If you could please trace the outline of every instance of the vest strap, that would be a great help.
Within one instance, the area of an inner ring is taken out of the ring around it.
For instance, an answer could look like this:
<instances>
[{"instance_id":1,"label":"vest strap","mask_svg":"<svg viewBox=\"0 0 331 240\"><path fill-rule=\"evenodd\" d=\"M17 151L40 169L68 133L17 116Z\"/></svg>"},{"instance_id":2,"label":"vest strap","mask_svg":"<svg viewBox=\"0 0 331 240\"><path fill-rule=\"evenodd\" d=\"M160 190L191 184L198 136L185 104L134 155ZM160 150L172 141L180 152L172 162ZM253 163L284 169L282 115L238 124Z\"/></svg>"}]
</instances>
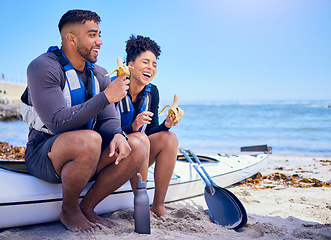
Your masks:
<instances>
[{"instance_id":1,"label":"vest strap","mask_svg":"<svg viewBox=\"0 0 331 240\"><path fill-rule=\"evenodd\" d=\"M135 110L132 102L129 96L127 95L118 103L121 119L121 126L125 126L130 124L133 122L135 114ZM143 91L143 97L140 101L138 106L139 112L140 113L144 111L148 110L150 101L151 84L147 84L149 85L146 85ZM147 126L147 124L143 125L138 131L139 132L144 132Z\"/></svg>"},{"instance_id":2,"label":"vest strap","mask_svg":"<svg viewBox=\"0 0 331 240\"><path fill-rule=\"evenodd\" d=\"M65 85L63 91L66 107L74 106L82 103L87 100L85 94L86 90L84 85L80 79L77 73L70 62L65 56L60 49L56 46L52 46L48 48L48 52L53 52L65 73L66 79ZM50 134L53 134L43 123L32 106L28 104L28 89L27 87L21 97L21 110L23 121L27 123L28 126L40 131ZM88 99L96 95L100 92L100 88L99 83L93 71L94 69L94 64L86 61L86 67L90 74L89 84L90 86L88 90ZM87 129L93 129L96 122L94 117L87 125Z\"/></svg>"}]
</instances>

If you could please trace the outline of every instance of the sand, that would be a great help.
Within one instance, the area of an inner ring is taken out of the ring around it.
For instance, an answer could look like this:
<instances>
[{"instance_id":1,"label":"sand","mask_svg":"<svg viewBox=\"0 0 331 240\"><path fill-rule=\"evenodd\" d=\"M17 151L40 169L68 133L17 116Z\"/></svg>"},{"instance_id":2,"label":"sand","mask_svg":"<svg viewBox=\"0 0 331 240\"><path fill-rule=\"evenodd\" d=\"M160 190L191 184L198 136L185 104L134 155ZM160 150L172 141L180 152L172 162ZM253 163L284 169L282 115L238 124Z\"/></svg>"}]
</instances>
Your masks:
<instances>
[{"instance_id":1,"label":"sand","mask_svg":"<svg viewBox=\"0 0 331 240\"><path fill-rule=\"evenodd\" d=\"M151 223L151 235L141 235L134 232L133 209L122 210L102 216L114 220L119 225L112 229L104 228L91 233L70 232L59 222L0 230L0 239L35 239L158 239L269 239L331 239L331 187L323 187L298 188L281 181L263 180L260 185L244 184L228 188L243 202L248 214L248 224L239 231L230 230L213 223L208 216L208 209L205 203L203 196L180 202L167 204L167 208L170 214L169 218L152 218ZM330 182L331 176L331 169L330 157L293 156L277 155L272 154L269 158L269 163L266 169L261 172L263 176L277 172L289 175L295 174L305 178L315 178L324 182Z\"/></svg>"}]
</instances>

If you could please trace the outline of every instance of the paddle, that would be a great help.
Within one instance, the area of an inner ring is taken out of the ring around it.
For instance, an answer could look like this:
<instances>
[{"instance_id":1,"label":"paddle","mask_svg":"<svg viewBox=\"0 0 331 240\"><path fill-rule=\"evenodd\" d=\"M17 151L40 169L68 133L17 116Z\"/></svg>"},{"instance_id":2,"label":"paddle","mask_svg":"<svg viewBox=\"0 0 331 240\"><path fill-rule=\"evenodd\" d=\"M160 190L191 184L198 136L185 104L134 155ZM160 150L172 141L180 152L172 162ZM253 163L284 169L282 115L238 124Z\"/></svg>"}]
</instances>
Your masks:
<instances>
[{"instance_id":1,"label":"paddle","mask_svg":"<svg viewBox=\"0 0 331 240\"><path fill-rule=\"evenodd\" d=\"M240 209L242 215L242 219L240 224L233 229L236 230L237 230L245 226L247 222L247 213L243 205L239 199L233 193L227 189L223 188L219 186L215 183L202 165L198 157L194 152L190 150L186 150L194 159L197 164L198 162L198 164L203 171L214 188L218 189L222 189L222 191L225 191L236 203Z\"/></svg>"},{"instance_id":2,"label":"paddle","mask_svg":"<svg viewBox=\"0 0 331 240\"><path fill-rule=\"evenodd\" d=\"M239 207L236 203L226 191L222 188L215 187L211 185L211 184L203 175L199 170L197 166L195 165L191 159L183 149L179 149L186 159L191 163L206 185L204 193L205 199L211 216L218 224L228 228L237 228L241 224L243 216Z\"/></svg>"}]
</instances>

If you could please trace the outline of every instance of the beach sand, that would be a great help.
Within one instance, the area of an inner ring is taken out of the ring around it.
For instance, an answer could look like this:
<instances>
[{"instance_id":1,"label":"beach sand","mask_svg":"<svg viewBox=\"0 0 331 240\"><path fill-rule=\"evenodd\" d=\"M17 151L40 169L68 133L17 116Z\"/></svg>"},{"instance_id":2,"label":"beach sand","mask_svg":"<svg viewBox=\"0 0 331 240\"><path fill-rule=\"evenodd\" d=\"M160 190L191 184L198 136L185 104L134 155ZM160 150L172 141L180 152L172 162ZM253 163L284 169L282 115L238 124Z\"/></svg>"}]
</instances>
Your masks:
<instances>
[{"instance_id":1,"label":"beach sand","mask_svg":"<svg viewBox=\"0 0 331 240\"><path fill-rule=\"evenodd\" d=\"M91 233L70 232L59 222L0 230L0 239L27 239L31 240L44 239L185 239L189 240L200 239L325 239L331 239L331 187L304 187L315 183L307 183L307 179L315 178L325 183L330 182L331 176L331 157L320 157L284 155L277 155L271 154L269 158L267 168L261 172L263 176L276 173L301 177L306 180L300 186L292 181L289 185L285 180L276 181L268 179L260 180L258 185L250 183L242 184L229 188L243 203L248 213L248 222L246 226L237 232L220 226L210 221L206 204L203 196L184 201L167 204L167 208L171 216L167 218L155 218L151 220L151 235L141 235L134 232L133 209L122 210L103 216L117 222L118 226L111 229L104 228Z\"/></svg>"}]
</instances>

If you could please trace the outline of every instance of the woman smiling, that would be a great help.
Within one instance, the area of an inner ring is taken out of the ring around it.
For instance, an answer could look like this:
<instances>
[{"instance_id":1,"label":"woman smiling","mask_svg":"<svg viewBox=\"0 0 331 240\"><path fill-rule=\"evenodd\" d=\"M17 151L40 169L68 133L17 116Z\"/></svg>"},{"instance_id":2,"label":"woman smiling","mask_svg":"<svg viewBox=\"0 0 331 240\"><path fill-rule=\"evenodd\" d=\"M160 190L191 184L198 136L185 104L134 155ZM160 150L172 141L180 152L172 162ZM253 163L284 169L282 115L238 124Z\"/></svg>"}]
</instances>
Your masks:
<instances>
[{"instance_id":1,"label":"woman smiling","mask_svg":"<svg viewBox=\"0 0 331 240\"><path fill-rule=\"evenodd\" d=\"M158 216L164 216L168 215L164 206L164 202L168 187L173 171L176 162L178 143L176 135L168 130L179 123L174 121L176 117L167 117L160 125L158 116L159 98L159 93L157 87L151 83L157 72L157 60L161 52L160 47L152 40L148 37L136 36L131 35L130 39L126 43L126 51L127 55L126 62L129 67L132 67L130 78L129 88L127 96L121 100L119 106L121 113L121 121L122 129L129 134L135 134L135 132L145 132L146 138L142 140L146 146L149 146L149 151L143 165L139 170L146 182L148 167L155 163L154 177L155 181L155 193L151 211ZM133 189L137 180L135 176L131 181Z\"/></svg>"}]
</instances>

